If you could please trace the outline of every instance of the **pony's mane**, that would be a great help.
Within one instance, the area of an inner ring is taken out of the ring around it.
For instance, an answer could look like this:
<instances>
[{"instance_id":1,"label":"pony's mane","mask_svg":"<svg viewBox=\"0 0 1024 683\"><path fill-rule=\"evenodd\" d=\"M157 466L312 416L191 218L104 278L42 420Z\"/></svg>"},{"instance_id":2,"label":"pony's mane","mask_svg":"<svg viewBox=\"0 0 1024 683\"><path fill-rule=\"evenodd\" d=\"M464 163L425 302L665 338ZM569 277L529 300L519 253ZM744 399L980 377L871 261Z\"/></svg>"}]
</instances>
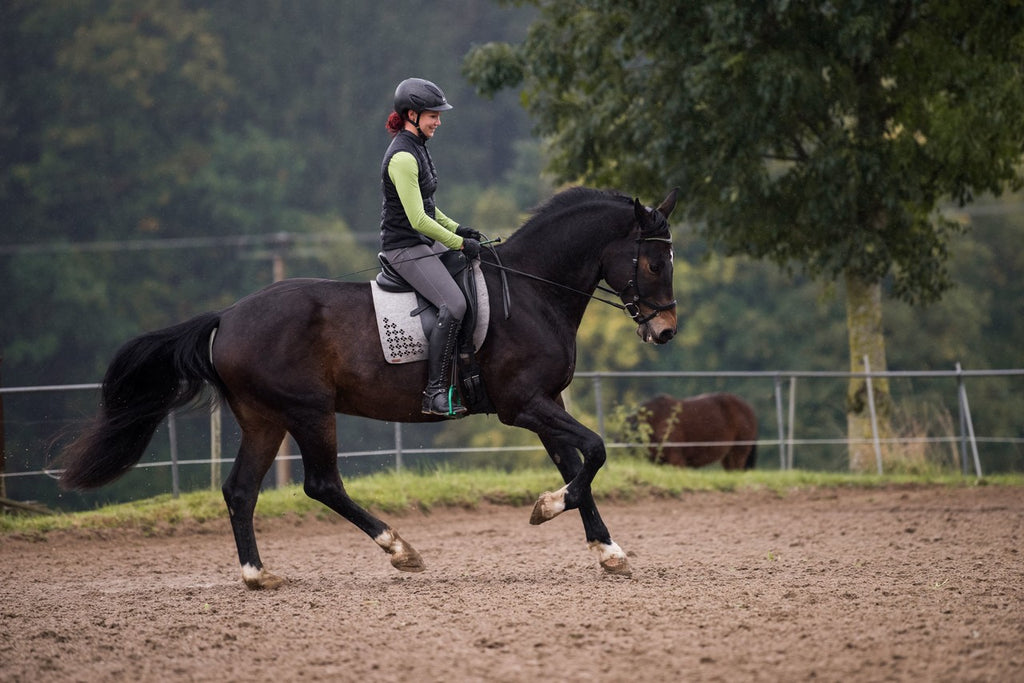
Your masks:
<instances>
[{"instance_id":1,"label":"pony's mane","mask_svg":"<svg viewBox=\"0 0 1024 683\"><path fill-rule=\"evenodd\" d=\"M550 222L564 212L591 202L607 202L613 205L632 206L634 199L616 190L606 189L597 189L581 186L577 186L565 190L555 195L532 210L530 218L509 238L512 239L521 233L529 234L537 230L542 225ZM646 209L653 220L653 225L642 232L645 237L660 235L669 236L668 220L656 210Z\"/></svg>"},{"instance_id":2,"label":"pony's mane","mask_svg":"<svg viewBox=\"0 0 1024 683\"><path fill-rule=\"evenodd\" d=\"M530 217L512 236L522 233L529 233L540 224L549 220L551 216L557 215L566 210L587 202L605 200L613 202L632 202L631 198L626 195L614 190L603 190L580 186L565 189L533 209Z\"/></svg>"},{"instance_id":3,"label":"pony's mane","mask_svg":"<svg viewBox=\"0 0 1024 683\"><path fill-rule=\"evenodd\" d=\"M556 211L562 208L580 203L589 199L599 199L604 198L627 201L631 201L630 197L618 191L607 189L603 190L580 186L575 186L558 193L549 199L534 210L534 214L550 211Z\"/></svg>"}]
</instances>

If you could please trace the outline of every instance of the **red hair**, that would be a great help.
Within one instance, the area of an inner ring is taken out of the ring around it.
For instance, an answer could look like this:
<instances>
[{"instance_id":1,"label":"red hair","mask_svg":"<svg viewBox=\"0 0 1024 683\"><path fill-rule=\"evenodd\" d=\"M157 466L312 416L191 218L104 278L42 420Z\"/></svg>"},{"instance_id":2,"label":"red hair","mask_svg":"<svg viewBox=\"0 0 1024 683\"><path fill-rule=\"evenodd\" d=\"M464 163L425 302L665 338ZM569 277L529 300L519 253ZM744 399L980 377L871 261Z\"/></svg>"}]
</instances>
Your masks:
<instances>
[{"instance_id":1,"label":"red hair","mask_svg":"<svg viewBox=\"0 0 1024 683\"><path fill-rule=\"evenodd\" d=\"M394 136L398 134L404 127L405 123L402 117L396 112L391 112L386 123L386 128L391 135Z\"/></svg>"}]
</instances>

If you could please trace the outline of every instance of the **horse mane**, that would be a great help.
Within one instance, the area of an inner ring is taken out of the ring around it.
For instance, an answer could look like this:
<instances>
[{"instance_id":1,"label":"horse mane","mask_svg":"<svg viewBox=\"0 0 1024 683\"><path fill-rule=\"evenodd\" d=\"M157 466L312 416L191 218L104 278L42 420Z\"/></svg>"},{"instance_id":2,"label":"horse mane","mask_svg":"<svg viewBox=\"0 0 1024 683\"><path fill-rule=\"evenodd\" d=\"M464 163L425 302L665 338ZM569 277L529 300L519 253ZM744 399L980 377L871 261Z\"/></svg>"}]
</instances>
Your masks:
<instances>
[{"instance_id":1,"label":"horse mane","mask_svg":"<svg viewBox=\"0 0 1024 683\"><path fill-rule=\"evenodd\" d=\"M631 203L633 199L615 190L605 190L579 186L575 186L559 192L531 210L531 215L526 222L511 235L509 240L513 240L523 235L535 232L554 220L558 216L583 204L590 202L608 201L614 203Z\"/></svg>"},{"instance_id":2,"label":"horse mane","mask_svg":"<svg viewBox=\"0 0 1024 683\"><path fill-rule=\"evenodd\" d=\"M544 212L559 210L564 207L573 206L589 199L610 198L630 202L631 198L617 190L607 189L598 189L581 186L574 186L557 193L533 210L534 215Z\"/></svg>"}]
</instances>

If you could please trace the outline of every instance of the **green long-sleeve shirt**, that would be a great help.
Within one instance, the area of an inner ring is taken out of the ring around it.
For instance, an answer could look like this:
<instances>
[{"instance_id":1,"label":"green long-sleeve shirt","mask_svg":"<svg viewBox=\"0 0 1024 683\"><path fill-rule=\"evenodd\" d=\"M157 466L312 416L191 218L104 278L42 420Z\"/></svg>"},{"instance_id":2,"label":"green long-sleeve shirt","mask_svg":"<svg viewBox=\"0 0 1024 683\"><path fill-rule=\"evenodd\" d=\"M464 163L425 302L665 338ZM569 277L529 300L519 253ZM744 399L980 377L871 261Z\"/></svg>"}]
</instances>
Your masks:
<instances>
[{"instance_id":1,"label":"green long-sleeve shirt","mask_svg":"<svg viewBox=\"0 0 1024 683\"><path fill-rule=\"evenodd\" d=\"M410 152L400 151L393 155L387 167L387 172L398 194L407 217L413 228L419 232L451 249L457 250L462 248L463 238L454 233L460 225L448 217L435 205L435 218L433 219L426 213L418 179L418 162Z\"/></svg>"}]
</instances>

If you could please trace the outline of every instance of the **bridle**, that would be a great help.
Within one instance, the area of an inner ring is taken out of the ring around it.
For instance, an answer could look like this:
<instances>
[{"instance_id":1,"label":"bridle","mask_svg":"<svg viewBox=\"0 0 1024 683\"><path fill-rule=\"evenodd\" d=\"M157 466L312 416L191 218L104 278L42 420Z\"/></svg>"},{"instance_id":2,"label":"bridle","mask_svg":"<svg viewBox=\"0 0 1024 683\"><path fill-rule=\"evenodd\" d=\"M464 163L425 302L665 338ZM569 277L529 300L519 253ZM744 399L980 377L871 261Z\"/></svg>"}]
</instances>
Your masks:
<instances>
[{"instance_id":1,"label":"bridle","mask_svg":"<svg viewBox=\"0 0 1024 683\"><path fill-rule=\"evenodd\" d=\"M626 313L639 326L643 325L658 316L660 312L674 308L678 304L675 299L665 304L655 304L646 299L640 288L639 271L640 252L643 242L652 241L664 242L672 245L671 237L644 237L640 235L635 240L637 247L633 263L634 272L633 277L620 292L598 285L598 289L613 294L625 300L625 294L631 287L635 289L632 299L629 303L622 305L614 304ZM646 317L641 314L640 305L647 307L651 311Z\"/></svg>"},{"instance_id":2,"label":"bridle","mask_svg":"<svg viewBox=\"0 0 1024 683\"><path fill-rule=\"evenodd\" d=\"M636 254L632 260L634 269L633 276L620 291L598 284L596 289L616 296L624 301L626 293L631 287L635 289L632 299L625 304L603 298L533 274L504 266L492 244L484 245L496 259L494 263L481 261L481 263L502 270L503 299L505 310L505 319L509 317L510 300L505 272L510 272L566 290L612 306L624 311L639 327L658 316L661 312L675 307L677 303L675 299L665 304L656 304L647 300L641 290L639 283L639 269L640 253L644 242L654 241L672 244L671 237L656 237L639 235L635 238ZM641 304L650 309L651 313L643 317L640 308ZM642 228L638 225L638 231Z\"/></svg>"}]
</instances>

